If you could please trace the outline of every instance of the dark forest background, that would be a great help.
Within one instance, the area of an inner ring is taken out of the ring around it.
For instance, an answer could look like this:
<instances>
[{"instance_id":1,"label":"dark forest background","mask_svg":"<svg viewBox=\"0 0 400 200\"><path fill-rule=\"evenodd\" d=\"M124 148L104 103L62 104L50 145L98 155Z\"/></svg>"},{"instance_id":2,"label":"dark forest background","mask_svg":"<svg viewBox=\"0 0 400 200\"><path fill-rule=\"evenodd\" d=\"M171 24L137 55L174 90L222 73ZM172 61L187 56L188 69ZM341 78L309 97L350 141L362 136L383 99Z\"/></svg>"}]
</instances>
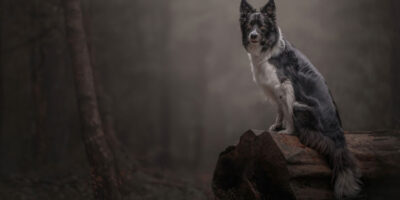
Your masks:
<instances>
[{"instance_id":1,"label":"dark forest background","mask_svg":"<svg viewBox=\"0 0 400 200\"><path fill-rule=\"evenodd\" d=\"M265 100L261 92L253 82L246 52L242 47L238 19L239 0L151 0L82 0L83 19L90 52L104 129L112 132L118 147L134 163L135 169L168 182L181 182L185 187L194 186L186 195L194 195L200 199L209 195L210 181L218 154L227 146L236 143L243 132L249 129L267 129L272 122L276 111ZM54 185L52 180L68 180L71 176L76 183L89 177L89 166L81 133L73 71L66 36L64 10L60 0L0 0L0 176L4 181L0 185L0 196L17 191L13 198L20 199L19 194L39 195L44 180ZM278 21L285 37L306 55L325 77L336 101L346 130L385 130L398 128L400 123L399 67L400 59L400 44L399 3L394 0L344 0L328 1L310 0L304 1L276 0L278 11ZM267 1L249 0L256 7L260 7ZM47 189L43 192L58 194L57 190ZM156 191L170 193L167 187ZM39 184L38 188L25 186ZM59 198L74 198L67 195ZM44 196L38 199L55 198ZM26 189L19 189L22 184Z\"/></svg>"}]
</instances>

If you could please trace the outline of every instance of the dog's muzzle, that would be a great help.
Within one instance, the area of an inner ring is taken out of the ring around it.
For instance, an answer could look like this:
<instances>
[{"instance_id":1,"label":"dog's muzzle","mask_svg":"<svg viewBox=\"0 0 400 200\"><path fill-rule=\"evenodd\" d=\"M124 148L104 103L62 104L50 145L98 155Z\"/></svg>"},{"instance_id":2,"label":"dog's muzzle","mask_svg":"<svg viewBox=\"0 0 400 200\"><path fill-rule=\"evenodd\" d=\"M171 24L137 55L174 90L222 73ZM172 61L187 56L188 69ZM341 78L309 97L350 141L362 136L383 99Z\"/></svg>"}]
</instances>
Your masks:
<instances>
[{"instance_id":1,"label":"dog's muzzle","mask_svg":"<svg viewBox=\"0 0 400 200\"><path fill-rule=\"evenodd\" d=\"M253 31L249 34L249 38L250 42L255 43L257 43L259 40L259 35L255 30Z\"/></svg>"}]
</instances>

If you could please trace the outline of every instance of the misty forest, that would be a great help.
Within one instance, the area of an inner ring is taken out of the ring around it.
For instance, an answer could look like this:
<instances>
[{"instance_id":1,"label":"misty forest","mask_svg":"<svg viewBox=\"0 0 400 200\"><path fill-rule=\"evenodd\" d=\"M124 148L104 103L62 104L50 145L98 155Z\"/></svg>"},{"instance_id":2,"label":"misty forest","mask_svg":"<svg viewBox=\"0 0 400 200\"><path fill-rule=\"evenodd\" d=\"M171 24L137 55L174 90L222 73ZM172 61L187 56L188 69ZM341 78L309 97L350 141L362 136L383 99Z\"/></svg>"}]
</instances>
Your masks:
<instances>
[{"instance_id":1,"label":"misty forest","mask_svg":"<svg viewBox=\"0 0 400 200\"><path fill-rule=\"evenodd\" d=\"M320 155L301 144L295 136L269 134L265 132L275 119L276 108L267 102L262 92L254 82L247 53L243 47L239 19L240 0L112 0L0 0L0 200L80 200L95 199L192 200L215 199L225 200L280 199L333 199L329 167ZM325 78L339 110L349 147L357 159L363 176L364 188L358 199L399 199L400 175L400 12L400 2L395 0L307 1L276 0L277 20L284 38L305 54ZM258 9L269 0L247 0Z\"/></svg>"}]
</instances>

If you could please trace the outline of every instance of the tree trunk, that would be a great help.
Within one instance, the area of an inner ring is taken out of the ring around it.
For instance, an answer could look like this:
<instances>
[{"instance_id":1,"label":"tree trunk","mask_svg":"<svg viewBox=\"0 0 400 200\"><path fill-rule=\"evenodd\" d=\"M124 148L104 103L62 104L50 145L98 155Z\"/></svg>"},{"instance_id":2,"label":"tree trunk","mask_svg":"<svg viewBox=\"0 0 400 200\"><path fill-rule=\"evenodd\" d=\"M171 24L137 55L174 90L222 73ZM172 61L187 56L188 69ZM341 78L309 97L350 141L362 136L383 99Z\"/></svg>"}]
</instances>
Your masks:
<instances>
[{"instance_id":1,"label":"tree trunk","mask_svg":"<svg viewBox=\"0 0 400 200\"><path fill-rule=\"evenodd\" d=\"M32 41L30 59L32 83L33 111L34 130L33 139L33 143L32 147L35 166L41 165L45 160L46 155L45 154L47 148L46 141L45 118L46 120L46 101L44 85L44 70L43 61L44 55L40 39ZM31 24L33 27L33 32L38 34L40 28L35 19L38 15L38 4L37 0L32 1L32 11Z\"/></svg>"},{"instance_id":2,"label":"tree trunk","mask_svg":"<svg viewBox=\"0 0 400 200\"><path fill-rule=\"evenodd\" d=\"M196 99L192 100L195 102L193 115L195 120L194 135L195 133L194 150L194 157L193 163L195 168L200 169L203 160L204 140L204 120L205 115L204 110L207 99L206 95L206 86L207 88L206 75L207 66L206 59L207 53L206 49L200 49L195 55L196 57L194 65L196 65L195 77L196 83L196 87L195 85L196 90L194 95ZM207 46L207 41L205 36L200 36L197 42L199 47L203 46Z\"/></svg>"},{"instance_id":3,"label":"tree trunk","mask_svg":"<svg viewBox=\"0 0 400 200\"><path fill-rule=\"evenodd\" d=\"M43 70L40 61L42 57L40 48L38 42L34 42L32 46L31 62L32 72L32 87L34 114L34 133L33 138L34 142L33 147L34 151L35 163L42 164L45 159L46 146L45 137L45 129L46 107L46 100L44 92L43 83Z\"/></svg>"},{"instance_id":4,"label":"tree trunk","mask_svg":"<svg viewBox=\"0 0 400 200\"><path fill-rule=\"evenodd\" d=\"M2 140L3 134L3 89L3 62L2 58L3 54L3 29L3 9L4 7L3 0L0 0L0 158L0 162L4 162L2 160L3 156L2 155L3 150L1 147L3 147L3 138ZM2 172L2 167L0 164L0 176Z\"/></svg>"},{"instance_id":5,"label":"tree trunk","mask_svg":"<svg viewBox=\"0 0 400 200\"><path fill-rule=\"evenodd\" d=\"M267 132L251 130L243 134L238 145L229 147L221 153L214 173L213 184L213 191L218 199L305 199L313 200L334 199L331 184L331 170L328 166L325 158L313 150L302 145L296 136L280 134L271 134ZM379 199L396 199L400 194L399 188L400 184L400 132L354 132L345 134L349 149L355 156L363 177L364 187L360 198Z\"/></svg>"},{"instance_id":6,"label":"tree trunk","mask_svg":"<svg viewBox=\"0 0 400 200\"><path fill-rule=\"evenodd\" d=\"M116 135L114 124L114 119L112 113L111 102L111 98L106 92L104 88L101 80L102 80L100 71L96 61L96 50L94 46L93 30L92 21L93 14L92 1L89 1L90 5L87 9L88 11L85 18L86 29L88 46L90 57L91 64L93 71L94 79L94 83L96 91L100 114L104 132L110 145L117 148L121 145L119 140Z\"/></svg>"},{"instance_id":7,"label":"tree trunk","mask_svg":"<svg viewBox=\"0 0 400 200\"><path fill-rule=\"evenodd\" d=\"M99 109L100 116L103 127L104 134L107 142L110 147L114 157L117 169L116 169L119 174L125 174L134 171L137 167L135 162L124 147L118 138L115 128L114 117L112 113L111 100L110 96L106 92L103 86L102 81L102 77L99 68L97 64L96 53L96 49L94 46L94 38L93 34L94 30L92 21L93 15L93 8L92 2L94 1L90 1L87 9L87 13L84 18L85 19L87 40L90 57L91 64L93 71L94 82L97 98ZM126 178L128 178L131 176L125 176L121 177L121 181L126 182Z\"/></svg>"},{"instance_id":8,"label":"tree trunk","mask_svg":"<svg viewBox=\"0 0 400 200\"><path fill-rule=\"evenodd\" d=\"M400 16L399 11L400 13L400 2L397 0L392 0L391 2L392 8L392 12L393 18L392 16L393 25L392 25L394 30L393 39L392 59L393 59L391 66L391 80L393 100L393 105L392 103L393 108L392 113L393 111L393 124L395 128L400 128L400 92L399 94L400 88L400 72L398 64L400 63L400 56L399 58L400 52L400 24L398 20Z\"/></svg>"},{"instance_id":9,"label":"tree trunk","mask_svg":"<svg viewBox=\"0 0 400 200\"><path fill-rule=\"evenodd\" d=\"M171 68L169 59L167 43L169 34L170 22L171 18L169 8L169 0L164 0L159 6L159 12L158 10L160 24L159 25L159 33L161 34L159 39L162 43L160 51L159 67L161 68L161 73L159 74L161 95L160 96L160 105L161 113L160 111L161 139L161 149L162 151L158 160L162 167L169 167L171 163L171 156L170 151L172 115L171 90Z\"/></svg>"},{"instance_id":10,"label":"tree trunk","mask_svg":"<svg viewBox=\"0 0 400 200\"><path fill-rule=\"evenodd\" d=\"M66 24L67 38L71 54L76 88L83 139L91 170L92 181L96 199L121 199L119 191L119 186L120 178L115 166L114 158L109 146L106 141L102 127L98 106L93 77L93 73L83 23L81 7L81 0L63 0Z\"/></svg>"}]
</instances>

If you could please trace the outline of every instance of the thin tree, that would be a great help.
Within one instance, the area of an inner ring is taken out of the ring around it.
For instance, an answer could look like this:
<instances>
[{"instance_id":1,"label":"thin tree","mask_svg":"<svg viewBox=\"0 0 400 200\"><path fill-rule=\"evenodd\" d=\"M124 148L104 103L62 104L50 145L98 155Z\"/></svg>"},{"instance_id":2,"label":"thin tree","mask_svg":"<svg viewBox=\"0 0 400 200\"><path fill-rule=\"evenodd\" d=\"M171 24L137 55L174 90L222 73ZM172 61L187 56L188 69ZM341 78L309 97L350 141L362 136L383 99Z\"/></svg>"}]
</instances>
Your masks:
<instances>
[{"instance_id":1,"label":"thin tree","mask_svg":"<svg viewBox=\"0 0 400 200\"><path fill-rule=\"evenodd\" d=\"M393 14L392 21L392 25L394 30L393 39L392 59L391 68L391 80L393 100L393 108L392 112L393 124L394 128L399 129L400 127L400 72L399 68L400 58L399 56L400 52L400 46L399 48L400 42L400 24L398 20L400 16L399 11L400 13L400 2L396 0L392 0L391 3L391 9L392 7L391 13Z\"/></svg>"},{"instance_id":2,"label":"thin tree","mask_svg":"<svg viewBox=\"0 0 400 200\"><path fill-rule=\"evenodd\" d=\"M4 7L3 0L0 0L0 146L1 148L3 146L2 142L3 124L3 73L2 52L3 54L2 50L3 30L3 13L4 13L3 10ZM0 158L2 158L2 150L4 150L0 148ZM3 166L0 166L0 174L2 170L1 167Z\"/></svg>"},{"instance_id":3,"label":"thin tree","mask_svg":"<svg viewBox=\"0 0 400 200\"><path fill-rule=\"evenodd\" d=\"M44 73L43 60L44 55L40 38L32 41L31 50L31 55L30 61L31 67L32 87L31 85L33 100L33 112L34 124L33 145L34 161L35 165L42 164L45 160L45 154L47 147L45 140L46 136L45 124L46 114L46 100L44 88L44 79L43 75ZM33 27L33 30L37 31L40 25L37 23L38 11L38 0L32 1L31 23Z\"/></svg>"},{"instance_id":4,"label":"thin tree","mask_svg":"<svg viewBox=\"0 0 400 200\"><path fill-rule=\"evenodd\" d=\"M168 52L168 44L169 30L171 22L171 14L169 8L169 0L164 0L159 7L158 16L161 20L159 25L160 41L160 52L159 64L161 73L159 74L161 95L160 96L160 114L161 136L161 143L162 151L160 155L159 161L162 167L169 167L171 163L170 146L171 134L172 112L171 105L172 107L171 100L172 96L171 95L171 69L169 57Z\"/></svg>"},{"instance_id":5,"label":"thin tree","mask_svg":"<svg viewBox=\"0 0 400 200\"><path fill-rule=\"evenodd\" d=\"M194 148L194 159L193 161L194 167L198 170L201 166L203 159L204 142L205 138L204 127L205 114L204 111L207 98L206 89L207 85L206 74L207 66L206 59L207 53L206 49L202 49L197 52L195 66L196 64L195 77L196 77L195 88L196 93L195 95L196 99L193 101L195 102L193 116L195 120L194 133L195 133ZM198 39L198 46L202 47L206 46L207 41L204 35L201 35Z\"/></svg>"},{"instance_id":6,"label":"thin tree","mask_svg":"<svg viewBox=\"0 0 400 200\"><path fill-rule=\"evenodd\" d=\"M119 188L120 178L116 168L113 154L105 138L100 117L94 83L93 74L85 32L83 25L83 20L80 0L64 0L63 2L66 24L66 30L73 68L74 74L75 84L78 100L79 113L82 129L82 134L85 147L91 170L92 185L95 193L95 199L121 199Z\"/></svg>"}]
</instances>

